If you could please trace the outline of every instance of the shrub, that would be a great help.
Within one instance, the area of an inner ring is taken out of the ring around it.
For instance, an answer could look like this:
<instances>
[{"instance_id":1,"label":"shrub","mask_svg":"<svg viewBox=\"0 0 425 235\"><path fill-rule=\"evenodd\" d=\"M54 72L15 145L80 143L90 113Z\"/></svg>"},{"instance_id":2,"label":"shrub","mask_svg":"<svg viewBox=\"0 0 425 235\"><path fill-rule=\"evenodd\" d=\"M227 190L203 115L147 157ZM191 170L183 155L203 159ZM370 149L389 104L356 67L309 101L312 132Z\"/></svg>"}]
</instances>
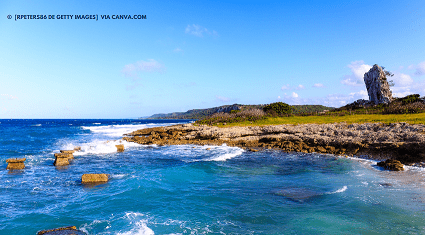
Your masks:
<instances>
[{"instance_id":1,"label":"shrub","mask_svg":"<svg viewBox=\"0 0 425 235\"><path fill-rule=\"evenodd\" d=\"M259 120L265 117L265 113L263 110L259 109L250 109L248 110L239 111L237 112L225 113L219 112L221 113L215 113L203 119L202 119L195 122L199 124L204 124L211 125L221 123L231 123L247 121L251 121L251 122Z\"/></svg>"},{"instance_id":2,"label":"shrub","mask_svg":"<svg viewBox=\"0 0 425 235\"><path fill-rule=\"evenodd\" d=\"M416 102L421 101L420 96L419 94L411 94L413 95L409 95L402 98L398 98L397 100L402 102L404 105L407 104Z\"/></svg>"},{"instance_id":3,"label":"shrub","mask_svg":"<svg viewBox=\"0 0 425 235\"><path fill-rule=\"evenodd\" d=\"M401 114L420 113L425 112L425 104L421 101L411 103L403 104L403 102L401 101L395 101L391 103L389 107L385 108L382 113L385 114Z\"/></svg>"},{"instance_id":4,"label":"shrub","mask_svg":"<svg viewBox=\"0 0 425 235\"><path fill-rule=\"evenodd\" d=\"M268 105L266 105L263 109L264 112L269 113L273 116L274 112L275 113L280 116L283 116L284 114L288 114L292 112L291 106L285 103L281 102L275 102L277 103L272 103Z\"/></svg>"}]
</instances>

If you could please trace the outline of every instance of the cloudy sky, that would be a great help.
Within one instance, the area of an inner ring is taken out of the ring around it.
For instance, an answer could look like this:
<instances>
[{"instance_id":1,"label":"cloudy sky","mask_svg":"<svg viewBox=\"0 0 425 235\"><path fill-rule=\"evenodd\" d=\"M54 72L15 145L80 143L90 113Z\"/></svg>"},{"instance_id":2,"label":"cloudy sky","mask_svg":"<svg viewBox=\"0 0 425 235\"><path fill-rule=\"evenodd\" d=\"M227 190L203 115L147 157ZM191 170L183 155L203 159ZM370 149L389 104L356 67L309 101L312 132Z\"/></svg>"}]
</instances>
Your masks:
<instances>
[{"instance_id":1,"label":"cloudy sky","mask_svg":"<svg viewBox=\"0 0 425 235\"><path fill-rule=\"evenodd\" d=\"M176 112L236 103L243 104L264 104L281 101L291 104L319 104L338 107L361 98L368 99L362 76L375 64L383 66L394 74L393 95L399 97L414 93L425 95L425 6L424 0L412 1L282 1L139 1L15 1L2 0L0 6L0 118L135 118L160 113ZM101 15L146 15L146 19L101 19ZM15 20L15 15L54 15L56 19L27 19ZM75 19L75 15L97 15L99 19ZM74 15L74 19L57 19L57 15Z\"/></svg>"}]
</instances>

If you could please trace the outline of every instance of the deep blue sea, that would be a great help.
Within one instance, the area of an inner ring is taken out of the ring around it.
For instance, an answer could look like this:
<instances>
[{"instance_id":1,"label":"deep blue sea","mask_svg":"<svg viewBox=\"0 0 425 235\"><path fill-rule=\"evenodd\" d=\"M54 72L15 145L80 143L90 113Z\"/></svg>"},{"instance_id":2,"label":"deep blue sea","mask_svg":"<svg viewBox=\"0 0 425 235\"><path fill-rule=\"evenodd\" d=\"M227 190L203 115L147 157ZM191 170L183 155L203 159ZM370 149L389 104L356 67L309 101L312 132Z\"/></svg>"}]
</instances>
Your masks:
<instances>
[{"instance_id":1,"label":"deep blue sea","mask_svg":"<svg viewBox=\"0 0 425 235\"><path fill-rule=\"evenodd\" d=\"M389 172L375 166L376 161L319 154L289 153L273 150L250 152L236 147L183 145L179 146L147 146L124 142L125 152L117 153L115 145L120 143L123 134L139 129L188 122L176 120L37 120L0 120L0 234L35 234L40 230L73 225L88 234L119 234L124 235L155 234L425 234L425 170L408 166L404 172ZM75 158L67 168L58 169L53 165L55 153L62 149L71 149L81 145L82 151L74 154ZM109 183L93 186L81 185L81 176L86 173L106 173L110 175ZM27 158L25 170L11 171L6 170L6 158Z\"/></svg>"}]
</instances>

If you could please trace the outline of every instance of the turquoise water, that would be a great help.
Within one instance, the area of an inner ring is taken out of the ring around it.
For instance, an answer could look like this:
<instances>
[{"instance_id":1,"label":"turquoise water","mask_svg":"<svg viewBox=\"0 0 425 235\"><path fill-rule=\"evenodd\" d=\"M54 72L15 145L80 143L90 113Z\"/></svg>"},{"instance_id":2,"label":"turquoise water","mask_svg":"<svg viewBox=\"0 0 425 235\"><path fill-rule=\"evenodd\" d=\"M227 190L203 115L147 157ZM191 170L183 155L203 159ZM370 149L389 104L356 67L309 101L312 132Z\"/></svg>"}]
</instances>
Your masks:
<instances>
[{"instance_id":1,"label":"turquoise water","mask_svg":"<svg viewBox=\"0 0 425 235\"><path fill-rule=\"evenodd\" d=\"M0 234L36 234L38 230L73 225L89 234L322 234L425 234L425 196L424 171L409 166L405 172L388 172L376 167L373 161L316 154L286 153L279 151L248 152L236 147L220 146L145 146L124 142L126 151L118 154L114 145L119 143L123 134L142 128L179 123L175 120L164 122L149 120L0 120ZM58 169L52 165L54 160L53 154L61 149L70 149L80 145L84 151L75 154L75 159L66 169ZM89 187L81 184L81 176L86 173L110 173L109 183ZM26 168L21 171L7 171L5 160L12 157L27 157Z\"/></svg>"}]
</instances>

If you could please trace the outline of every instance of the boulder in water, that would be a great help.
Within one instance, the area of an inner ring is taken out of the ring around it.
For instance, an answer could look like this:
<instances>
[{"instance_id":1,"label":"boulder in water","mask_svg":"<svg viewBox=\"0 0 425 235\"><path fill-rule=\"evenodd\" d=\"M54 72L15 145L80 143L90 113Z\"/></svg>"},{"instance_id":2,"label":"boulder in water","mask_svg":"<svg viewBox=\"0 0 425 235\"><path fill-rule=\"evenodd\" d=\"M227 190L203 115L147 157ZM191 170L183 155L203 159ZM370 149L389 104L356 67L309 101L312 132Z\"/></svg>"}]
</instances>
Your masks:
<instances>
[{"instance_id":1,"label":"boulder in water","mask_svg":"<svg viewBox=\"0 0 425 235\"><path fill-rule=\"evenodd\" d=\"M123 152L124 150L124 145L122 144L118 145L115 145L117 149L118 152Z\"/></svg>"},{"instance_id":2,"label":"boulder in water","mask_svg":"<svg viewBox=\"0 0 425 235\"><path fill-rule=\"evenodd\" d=\"M68 153L56 153L54 154L55 158L54 166L64 166L69 165L69 159L73 159L73 155Z\"/></svg>"},{"instance_id":3,"label":"boulder in water","mask_svg":"<svg viewBox=\"0 0 425 235\"><path fill-rule=\"evenodd\" d=\"M67 226L69 227L64 227L47 230L43 230L38 232L37 235L88 235L84 232L79 230L77 230L76 226Z\"/></svg>"},{"instance_id":4,"label":"boulder in water","mask_svg":"<svg viewBox=\"0 0 425 235\"><path fill-rule=\"evenodd\" d=\"M85 184L89 184L104 183L108 182L109 177L108 176L107 174L83 174L82 177L82 183Z\"/></svg>"},{"instance_id":5,"label":"boulder in water","mask_svg":"<svg viewBox=\"0 0 425 235\"><path fill-rule=\"evenodd\" d=\"M388 170L395 171L402 171L404 170L404 166L400 161L392 159L387 159L386 161L382 161L377 163L377 165L384 168Z\"/></svg>"},{"instance_id":6,"label":"boulder in water","mask_svg":"<svg viewBox=\"0 0 425 235\"><path fill-rule=\"evenodd\" d=\"M12 159L7 159L6 161L8 164L7 169L10 170L20 170L25 168L24 161L27 159L25 158L10 158Z\"/></svg>"}]
</instances>

